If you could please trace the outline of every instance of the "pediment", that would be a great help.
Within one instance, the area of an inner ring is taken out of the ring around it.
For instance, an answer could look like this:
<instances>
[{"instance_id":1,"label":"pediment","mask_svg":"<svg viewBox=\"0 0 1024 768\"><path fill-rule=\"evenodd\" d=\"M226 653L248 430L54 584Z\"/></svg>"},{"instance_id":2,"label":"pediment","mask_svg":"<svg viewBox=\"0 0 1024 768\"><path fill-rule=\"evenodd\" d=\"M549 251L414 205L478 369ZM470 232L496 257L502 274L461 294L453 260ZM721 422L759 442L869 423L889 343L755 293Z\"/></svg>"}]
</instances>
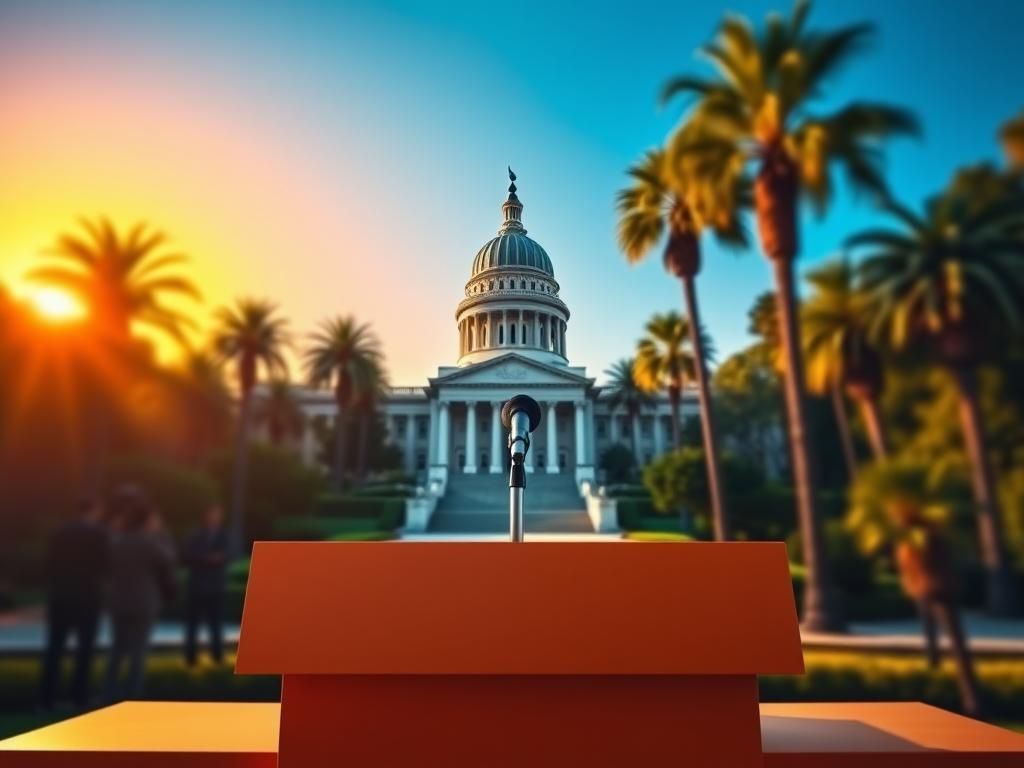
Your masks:
<instances>
[{"instance_id":1,"label":"pediment","mask_svg":"<svg viewBox=\"0 0 1024 768\"><path fill-rule=\"evenodd\" d=\"M430 381L433 386L454 384L463 385L517 385L567 385L588 386L592 384L592 380L566 369L545 364L516 354L512 353L500 357L445 373Z\"/></svg>"}]
</instances>

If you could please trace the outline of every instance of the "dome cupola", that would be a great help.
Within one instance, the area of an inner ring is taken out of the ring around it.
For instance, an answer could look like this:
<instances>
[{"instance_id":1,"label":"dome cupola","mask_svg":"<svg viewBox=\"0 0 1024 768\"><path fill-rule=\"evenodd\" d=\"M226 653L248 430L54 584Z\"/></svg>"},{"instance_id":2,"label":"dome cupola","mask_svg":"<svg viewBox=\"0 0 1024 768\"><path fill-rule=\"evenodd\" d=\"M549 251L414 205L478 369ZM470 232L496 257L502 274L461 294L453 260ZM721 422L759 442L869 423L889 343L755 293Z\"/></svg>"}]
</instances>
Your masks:
<instances>
[{"instance_id":1,"label":"dome cupola","mask_svg":"<svg viewBox=\"0 0 1024 768\"><path fill-rule=\"evenodd\" d=\"M472 276L476 276L489 270L505 267L534 269L553 277L554 273L551 261L544 249L535 241L527 236L527 232L522 222L523 205L517 196L516 177L509 167L510 185L508 189L509 194L502 207L504 220L496 236L486 243L478 252L473 263Z\"/></svg>"},{"instance_id":2,"label":"dome cupola","mask_svg":"<svg viewBox=\"0 0 1024 768\"><path fill-rule=\"evenodd\" d=\"M516 176L509 167L510 184L507 198L502 206L503 222L496 235L478 251L474 259L470 278L465 287L465 297L455 313L459 328L459 365L469 365L512 352L553 364L566 365L565 332L569 311L561 299L551 260L543 248L527 235L522 220L523 205L517 196Z\"/></svg>"}]
</instances>

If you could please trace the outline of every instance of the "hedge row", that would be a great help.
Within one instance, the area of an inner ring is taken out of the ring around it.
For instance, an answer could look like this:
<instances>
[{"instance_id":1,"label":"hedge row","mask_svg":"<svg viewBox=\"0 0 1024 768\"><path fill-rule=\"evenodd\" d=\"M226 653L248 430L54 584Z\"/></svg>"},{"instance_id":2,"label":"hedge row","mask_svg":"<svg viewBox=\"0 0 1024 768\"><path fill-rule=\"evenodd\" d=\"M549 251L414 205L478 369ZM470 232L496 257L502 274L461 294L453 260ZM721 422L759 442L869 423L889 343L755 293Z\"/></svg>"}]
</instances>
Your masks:
<instances>
[{"instance_id":1,"label":"hedge row","mask_svg":"<svg viewBox=\"0 0 1024 768\"><path fill-rule=\"evenodd\" d=\"M316 516L331 518L356 518L378 520L380 529L393 530L404 525L405 509L405 499L387 495L375 496L355 496L351 494L326 494L319 497L316 504Z\"/></svg>"}]
</instances>

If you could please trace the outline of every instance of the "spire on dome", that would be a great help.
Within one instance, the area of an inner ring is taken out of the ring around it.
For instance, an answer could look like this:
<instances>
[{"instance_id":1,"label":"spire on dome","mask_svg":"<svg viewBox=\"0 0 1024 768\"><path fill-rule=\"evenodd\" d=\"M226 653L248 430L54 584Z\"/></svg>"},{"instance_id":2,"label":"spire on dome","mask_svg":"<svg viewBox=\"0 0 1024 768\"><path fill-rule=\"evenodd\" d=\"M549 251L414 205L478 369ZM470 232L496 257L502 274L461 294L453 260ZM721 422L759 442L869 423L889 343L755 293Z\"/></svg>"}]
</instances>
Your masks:
<instances>
[{"instance_id":1,"label":"spire on dome","mask_svg":"<svg viewBox=\"0 0 1024 768\"><path fill-rule=\"evenodd\" d=\"M509 194L503 206L504 221L502 225L499 229L499 234L504 234L511 231L519 232L525 234L526 231L522 224L521 218L523 206L517 196L516 175L509 165L508 170L508 175L511 183L508 188Z\"/></svg>"}]
</instances>

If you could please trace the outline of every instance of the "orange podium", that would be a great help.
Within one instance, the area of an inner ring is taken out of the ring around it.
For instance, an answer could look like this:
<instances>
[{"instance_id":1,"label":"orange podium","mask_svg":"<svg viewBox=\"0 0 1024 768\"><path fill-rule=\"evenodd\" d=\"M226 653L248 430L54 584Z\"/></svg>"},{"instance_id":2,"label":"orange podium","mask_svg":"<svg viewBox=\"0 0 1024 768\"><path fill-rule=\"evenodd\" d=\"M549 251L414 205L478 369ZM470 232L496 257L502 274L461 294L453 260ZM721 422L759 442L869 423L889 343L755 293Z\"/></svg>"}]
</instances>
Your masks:
<instances>
[{"instance_id":1,"label":"orange podium","mask_svg":"<svg viewBox=\"0 0 1024 768\"><path fill-rule=\"evenodd\" d=\"M242 674L279 674L283 677L278 756L281 768L332 766L652 766L685 764L727 768L763 766L756 675L803 673L803 660L785 549L780 543L675 544L561 543L257 543L254 550L235 669Z\"/></svg>"}]
</instances>

